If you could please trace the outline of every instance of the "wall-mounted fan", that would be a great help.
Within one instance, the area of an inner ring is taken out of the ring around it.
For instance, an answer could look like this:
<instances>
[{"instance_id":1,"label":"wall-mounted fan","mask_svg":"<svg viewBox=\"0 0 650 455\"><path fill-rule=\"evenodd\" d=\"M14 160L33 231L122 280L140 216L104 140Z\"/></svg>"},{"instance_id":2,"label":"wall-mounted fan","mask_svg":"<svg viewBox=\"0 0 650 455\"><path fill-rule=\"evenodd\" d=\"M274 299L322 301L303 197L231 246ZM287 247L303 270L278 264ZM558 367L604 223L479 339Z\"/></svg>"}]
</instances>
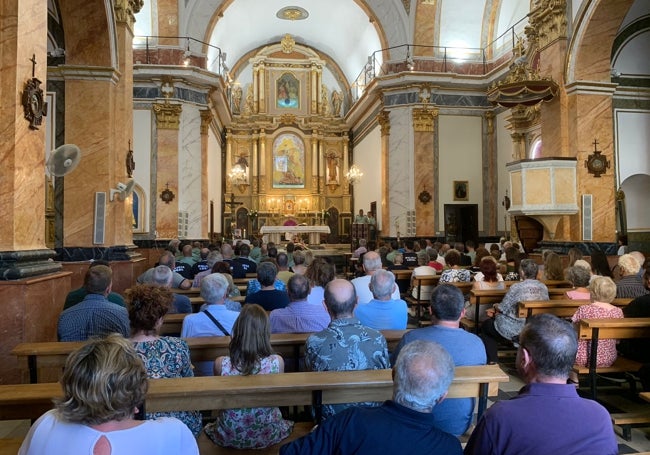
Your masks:
<instances>
[{"instance_id":1,"label":"wall-mounted fan","mask_svg":"<svg viewBox=\"0 0 650 455\"><path fill-rule=\"evenodd\" d=\"M126 184L119 182L117 184L117 189L110 188L110 201L114 201L116 194L122 201L126 199L133 191L135 184L135 179L129 179Z\"/></svg>"},{"instance_id":2,"label":"wall-mounted fan","mask_svg":"<svg viewBox=\"0 0 650 455\"><path fill-rule=\"evenodd\" d=\"M78 146L71 144L64 144L52 151L46 163L46 168L50 175L61 177L67 174L75 169L81 160L81 152Z\"/></svg>"}]
</instances>

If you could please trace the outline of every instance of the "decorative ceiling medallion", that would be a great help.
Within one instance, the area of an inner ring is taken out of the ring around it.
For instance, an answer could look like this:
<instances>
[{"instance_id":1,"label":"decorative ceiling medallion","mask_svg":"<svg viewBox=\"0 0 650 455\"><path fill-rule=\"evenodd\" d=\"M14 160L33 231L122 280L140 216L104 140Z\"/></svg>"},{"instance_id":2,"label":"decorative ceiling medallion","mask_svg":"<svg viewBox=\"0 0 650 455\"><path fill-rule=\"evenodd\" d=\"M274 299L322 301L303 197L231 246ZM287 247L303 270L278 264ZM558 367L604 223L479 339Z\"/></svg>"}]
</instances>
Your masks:
<instances>
[{"instance_id":1,"label":"decorative ceiling medallion","mask_svg":"<svg viewBox=\"0 0 650 455\"><path fill-rule=\"evenodd\" d=\"M280 19L293 21L298 20L303 20L309 17L309 13L303 8L296 6L290 6L280 9L275 15Z\"/></svg>"}]
</instances>

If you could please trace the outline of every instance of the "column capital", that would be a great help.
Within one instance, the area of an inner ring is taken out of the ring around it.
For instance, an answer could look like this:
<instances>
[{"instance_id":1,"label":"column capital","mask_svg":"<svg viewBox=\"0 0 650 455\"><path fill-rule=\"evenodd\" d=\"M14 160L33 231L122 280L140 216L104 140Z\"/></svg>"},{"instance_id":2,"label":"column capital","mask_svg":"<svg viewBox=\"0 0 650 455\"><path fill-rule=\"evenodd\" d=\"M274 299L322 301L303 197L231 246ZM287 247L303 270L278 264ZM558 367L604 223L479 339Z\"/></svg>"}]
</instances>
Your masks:
<instances>
[{"instance_id":1,"label":"column capital","mask_svg":"<svg viewBox=\"0 0 650 455\"><path fill-rule=\"evenodd\" d=\"M413 126L414 132L434 132L434 124L435 120L438 116L439 111L437 108L425 107L420 108L414 108L412 112Z\"/></svg>"},{"instance_id":2,"label":"column capital","mask_svg":"<svg viewBox=\"0 0 650 455\"><path fill-rule=\"evenodd\" d=\"M157 127L161 129L173 129L178 130L180 122L180 115L182 111L182 105L178 104L171 104L168 102L163 103L153 103L152 108L156 116Z\"/></svg>"},{"instance_id":3,"label":"column capital","mask_svg":"<svg viewBox=\"0 0 650 455\"><path fill-rule=\"evenodd\" d=\"M213 117L211 111L208 109L204 110L200 110L201 121L201 125L200 130L201 135L207 135L209 130L209 127L211 123Z\"/></svg>"},{"instance_id":4,"label":"column capital","mask_svg":"<svg viewBox=\"0 0 650 455\"><path fill-rule=\"evenodd\" d=\"M381 134L382 136L386 136L390 135L390 119L389 114L386 110L382 111L377 115L377 119L379 123L381 130Z\"/></svg>"},{"instance_id":5,"label":"column capital","mask_svg":"<svg viewBox=\"0 0 650 455\"><path fill-rule=\"evenodd\" d=\"M140 11L144 4L144 0L115 0L114 5L115 16L118 23L126 23L132 31L135 21L135 15Z\"/></svg>"}]
</instances>

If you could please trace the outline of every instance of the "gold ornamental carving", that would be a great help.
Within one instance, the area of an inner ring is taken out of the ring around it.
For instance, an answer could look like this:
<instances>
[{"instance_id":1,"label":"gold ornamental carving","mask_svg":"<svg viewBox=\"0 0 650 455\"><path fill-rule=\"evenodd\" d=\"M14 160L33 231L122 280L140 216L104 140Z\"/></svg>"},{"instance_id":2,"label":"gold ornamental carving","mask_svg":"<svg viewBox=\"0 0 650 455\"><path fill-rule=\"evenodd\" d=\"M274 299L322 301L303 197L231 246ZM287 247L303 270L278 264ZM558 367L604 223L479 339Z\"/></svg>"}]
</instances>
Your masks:
<instances>
[{"instance_id":1,"label":"gold ornamental carving","mask_svg":"<svg viewBox=\"0 0 650 455\"><path fill-rule=\"evenodd\" d=\"M378 114L377 119L381 129L381 136L386 136L390 135L390 121L389 114L387 111L383 111Z\"/></svg>"},{"instance_id":2,"label":"gold ornamental carving","mask_svg":"<svg viewBox=\"0 0 650 455\"><path fill-rule=\"evenodd\" d=\"M438 115L438 109L424 108L414 108L412 114L413 122L413 126L414 132L434 132L434 122Z\"/></svg>"},{"instance_id":3,"label":"gold ornamental carving","mask_svg":"<svg viewBox=\"0 0 650 455\"><path fill-rule=\"evenodd\" d=\"M566 19L567 4L567 0L534 0L529 18L530 25L526 27L525 32L530 42L535 44L536 49L542 48L558 39L567 37L567 17Z\"/></svg>"},{"instance_id":4,"label":"gold ornamental carving","mask_svg":"<svg viewBox=\"0 0 650 455\"><path fill-rule=\"evenodd\" d=\"M295 41L289 33L285 34L281 41L282 52L286 54L291 54L294 50L295 45Z\"/></svg>"},{"instance_id":5,"label":"gold ornamental carving","mask_svg":"<svg viewBox=\"0 0 650 455\"><path fill-rule=\"evenodd\" d=\"M170 104L168 101L164 103L154 103L152 107L156 116L157 128L162 129L173 129L178 130L180 123L180 115L182 111L182 106L179 104Z\"/></svg>"},{"instance_id":6,"label":"gold ornamental carving","mask_svg":"<svg viewBox=\"0 0 650 455\"><path fill-rule=\"evenodd\" d=\"M201 135L205 135L208 134L210 123L211 125L212 118L212 114L210 110L201 110L200 113L201 118L201 122L200 131Z\"/></svg>"},{"instance_id":7,"label":"gold ornamental carving","mask_svg":"<svg viewBox=\"0 0 650 455\"><path fill-rule=\"evenodd\" d=\"M297 119L296 115L292 114L283 114L280 118L280 123L286 125L297 124Z\"/></svg>"},{"instance_id":8,"label":"gold ornamental carving","mask_svg":"<svg viewBox=\"0 0 650 455\"><path fill-rule=\"evenodd\" d=\"M487 134L492 135L494 132L494 122L495 114L491 111L487 111L484 115L487 125Z\"/></svg>"}]
</instances>

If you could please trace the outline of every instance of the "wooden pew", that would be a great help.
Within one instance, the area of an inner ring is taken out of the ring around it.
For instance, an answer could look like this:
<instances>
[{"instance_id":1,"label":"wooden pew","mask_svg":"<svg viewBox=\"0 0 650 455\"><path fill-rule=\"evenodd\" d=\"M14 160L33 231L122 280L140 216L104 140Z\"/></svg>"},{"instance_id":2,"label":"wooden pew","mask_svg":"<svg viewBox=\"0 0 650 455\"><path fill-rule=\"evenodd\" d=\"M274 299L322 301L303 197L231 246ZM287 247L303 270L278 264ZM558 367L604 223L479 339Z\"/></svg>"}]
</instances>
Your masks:
<instances>
[{"instance_id":1,"label":"wooden pew","mask_svg":"<svg viewBox=\"0 0 650 455\"><path fill-rule=\"evenodd\" d=\"M183 289L173 288L170 290L174 293L184 295L188 297L196 297L200 296L200 288L195 288L194 287L187 289Z\"/></svg>"},{"instance_id":2,"label":"wooden pew","mask_svg":"<svg viewBox=\"0 0 650 455\"><path fill-rule=\"evenodd\" d=\"M479 327L480 305L500 303L508 290L489 289L491 290L471 290L469 300L470 304L476 305L476 310L474 320L467 318L463 318L461 321L461 325L467 329L472 329L477 335L479 331Z\"/></svg>"},{"instance_id":3,"label":"wooden pew","mask_svg":"<svg viewBox=\"0 0 650 455\"><path fill-rule=\"evenodd\" d=\"M518 302L518 317L527 318L537 314L550 313L563 318L571 317L580 306L591 303L589 300L564 299L566 300L526 301ZM627 306L633 299L615 299L611 304L620 307Z\"/></svg>"},{"instance_id":4,"label":"wooden pew","mask_svg":"<svg viewBox=\"0 0 650 455\"><path fill-rule=\"evenodd\" d=\"M43 368L53 368L62 369L69 353L82 346L85 342L43 342L39 343L21 343L11 351L18 359L19 368L28 372L29 383L38 383L38 369ZM221 355L228 355L230 337L220 336L222 337L194 337L185 339L190 349L191 358L193 363L201 361L211 361ZM286 359L293 358L296 366L304 352L304 345L310 333L290 334L271 334L271 344L274 350ZM393 351L407 330L383 330L382 333L386 339L389 349ZM166 315L166 318L180 319L182 325L182 314Z\"/></svg>"},{"instance_id":5,"label":"wooden pew","mask_svg":"<svg viewBox=\"0 0 650 455\"><path fill-rule=\"evenodd\" d=\"M409 295L405 296L404 299L409 307L415 307L417 320L421 318L423 314L423 307L426 307L430 305L430 299L425 299L421 298L422 286L430 286L434 287L438 284L440 277L439 275L424 275L420 276L412 276L412 285L416 292L416 297Z\"/></svg>"},{"instance_id":6,"label":"wooden pew","mask_svg":"<svg viewBox=\"0 0 650 455\"><path fill-rule=\"evenodd\" d=\"M364 401L383 401L392 397L392 377L390 369L380 370L333 372L305 372L267 375L150 379L145 405L146 412L189 410L207 410L249 407L311 405L318 411L323 404L329 404ZM0 385L0 420L35 419L52 407L52 399L62 395L60 383L30 384ZM479 402L479 419L486 408L488 396L497 396L499 383L509 381L509 377L496 365L456 367L454 380L448 391L448 398L476 397Z\"/></svg>"},{"instance_id":7,"label":"wooden pew","mask_svg":"<svg viewBox=\"0 0 650 455\"><path fill-rule=\"evenodd\" d=\"M596 362L599 339L618 339L641 338L650 338L650 318L604 318L600 319L582 319L578 326L578 340L591 340L591 349L589 363L589 367L574 366L573 371L580 375L588 374L592 399L597 399L596 373L609 373L636 372L641 368L642 363L619 356L613 365L609 367L596 368Z\"/></svg>"}]
</instances>

